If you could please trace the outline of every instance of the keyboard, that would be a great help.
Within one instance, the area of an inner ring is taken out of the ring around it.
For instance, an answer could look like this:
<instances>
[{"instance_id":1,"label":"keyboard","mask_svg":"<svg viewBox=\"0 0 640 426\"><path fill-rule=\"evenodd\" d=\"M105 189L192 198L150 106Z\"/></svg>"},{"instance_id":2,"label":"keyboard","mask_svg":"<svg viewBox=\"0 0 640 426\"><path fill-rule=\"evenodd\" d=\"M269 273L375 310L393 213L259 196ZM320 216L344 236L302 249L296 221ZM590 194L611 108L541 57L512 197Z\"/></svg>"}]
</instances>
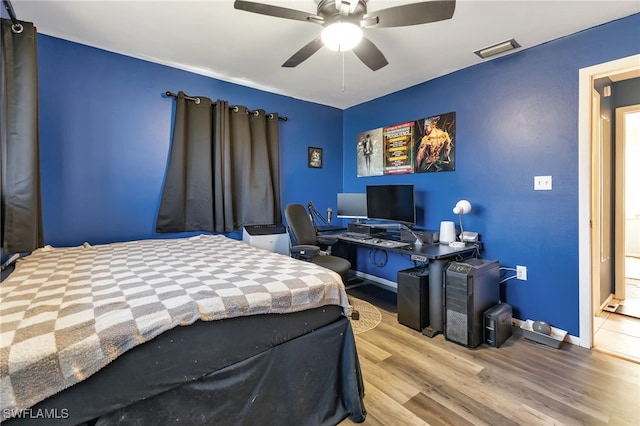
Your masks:
<instances>
[{"instance_id":1,"label":"keyboard","mask_svg":"<svg viewBox=\"0 0 640 426\"><path fill-rule=\"evenodd\" d=\"M410 243L392 240L377 239L375 240L371 240L367 241L367 244L371 244L379 247L388 248L398 248L403 247L410 246Z\"/></svg>"},{"instance_id":2,"label":"keyboard","mask_svg":"<svg viewBox=\"0 0 640 426\"><path fill-rule=\"evenodd\" d=\"M347 232L337 236L341 239L349 241L360 242L364 242L367 244L385 248L395 248L408 246L411 244L404 242L398 241L379 238L368 234L364 234L351 232Z\"/></svg>"},{"instance_id":3,"label":"keyboard","mask_svg":"<svg viewBox=\"0 0 640 426\"><path fill-rule=\"evenodd\" d=\"M347 233L340 234L339 237L340 238L344 239L362 241L369 240L373 238L371 235L367 234L358 233L352 232L345 232Z\"/></svg>"},{"instance_id":4,"label":"keyboard","mask_svg":"<svg viewBox=\"0 0 640 426\"><path fill-rule=\"evenodd\" d=\"M318 225L317 228L318 232L340 231L348 229L342 226L324 225Z\"/></svg>"}]
</instances>

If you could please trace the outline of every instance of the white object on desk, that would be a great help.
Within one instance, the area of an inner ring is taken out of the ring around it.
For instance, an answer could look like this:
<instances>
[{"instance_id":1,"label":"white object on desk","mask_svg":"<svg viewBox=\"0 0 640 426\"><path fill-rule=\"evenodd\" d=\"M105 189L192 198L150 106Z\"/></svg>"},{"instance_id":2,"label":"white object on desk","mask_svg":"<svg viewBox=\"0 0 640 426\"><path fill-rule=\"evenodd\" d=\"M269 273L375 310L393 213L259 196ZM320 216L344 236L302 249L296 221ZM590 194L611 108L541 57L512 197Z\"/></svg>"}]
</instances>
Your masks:
<instances>
[{"instance_id":1,"label":"white object on desk","mask_svg":"<svg viewBox=\"0 0 640 426\"><path fill-rule=\"evenodd\" d=\"M442 221L440 226L439 239L440 243L444 243L447 244L456 241L456 234L455 225L453 221Z\"/></svg>"}]
</instances>

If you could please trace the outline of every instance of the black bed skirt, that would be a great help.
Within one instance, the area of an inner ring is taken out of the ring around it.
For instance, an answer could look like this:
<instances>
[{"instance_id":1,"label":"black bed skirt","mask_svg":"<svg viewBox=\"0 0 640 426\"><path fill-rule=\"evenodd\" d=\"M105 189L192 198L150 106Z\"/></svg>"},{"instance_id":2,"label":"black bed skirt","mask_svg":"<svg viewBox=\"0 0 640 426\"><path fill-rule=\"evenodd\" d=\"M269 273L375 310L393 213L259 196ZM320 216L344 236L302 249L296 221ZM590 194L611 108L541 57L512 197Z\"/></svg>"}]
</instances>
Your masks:
<instances>
[{"instance_id":1,"label":"black bed skirt","mask_svg":"<svg viewBox=\"0 0 640 426\"><path fill-rule=\"evenodd\" d=\"M364 389L351 324L336 305L285 315L269 315L240 318L209 323L199 322L187 327L177 327L126 353L92 377L32 407L31 414L42 412L67 415L57 419L12 419L2 423L8 426L23 425L150 425L167 424L204 425L335 425L348 417L355 423L364 421L366 413L363 403Z\"/></svg>"}]
</instances>

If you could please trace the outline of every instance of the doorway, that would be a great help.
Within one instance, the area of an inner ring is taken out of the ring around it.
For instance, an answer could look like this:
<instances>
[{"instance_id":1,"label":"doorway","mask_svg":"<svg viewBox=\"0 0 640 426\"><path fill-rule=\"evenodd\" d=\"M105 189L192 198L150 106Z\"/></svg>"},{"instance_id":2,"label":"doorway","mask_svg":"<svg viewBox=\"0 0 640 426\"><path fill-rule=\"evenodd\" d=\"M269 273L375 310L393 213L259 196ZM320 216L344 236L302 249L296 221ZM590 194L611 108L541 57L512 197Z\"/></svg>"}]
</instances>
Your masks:
<instances>
[{"instance_id":1,"label":"doorway","mask_svg":"<svg viewBox=\"0 0 640 426\"><path fill-rule=\"evenodd\" d=\"M606 352L640 362L640 279L634 279L638 271L636 261L640 262L638 255L640 240L640 199L635 182L640 181L640 173L635 165L640 153L640 105L615 108L615 145L616 149L615 160L615 245L615 290L613 295L609 287L607 305L604 310L596 310L594 318L594 349Z\"/></svg>"},{"instance_id":2,"label":"doorway","mask_svg":"<svg viewBox=\"0 0 640 426\"><path fill-rule=\"evenodd\" d=\"M600 243L603 228L601 224L601 211L592 204L592 200L600 197L597 184L601 177L593 175L592 167L595 159L599 161L597 149L601 148L591 142L593 117L592 110L594 80L606 77L614 79L635 78L640 76L640 54L630 57L586 68L580 70L579 85L579 235L580 329L580 345L587 348L594 347L594 333L602 326L604 321L595 316L601 307L600 290L600 268L594 259L600 259L603 252ZM635 358L623 352L629 345L623 342L617 346L611 345L595 344L597 348L631 359ZM616 254L624 253L624 234L620 236L618 227L616 227L613 249ZM613 266L618 275L625 269L624 256L617 256ZM625 328L612 322L612 327ZM640 343L640 323L638 327L639 333L637 338ZM640 362L640 353L634 360ZM617 216L613 222L618 224ZM616 164L615 170L619 169Z\"/></svg>"},{"instance_id":3,"label":"doorway","mask_svg":"<svg viewBox=\"0 0 640 426\"><path fill-rule=\"evenodd\" d=\"M618 168L616 178L623 183L618 189L616 196L621 202L615 205L619 213L615 219L621 223L615 237L621 241L619 249L624 256L620 256L620 275L616 277L616 286L615 297L619 303L615 313L635 318L640 320L640 194L635 183L640 182L640 171L637 166L640 155L640 104L616 108L616 139L619 143L622 154L615 166Z\"/></svg>"}]
</instances>

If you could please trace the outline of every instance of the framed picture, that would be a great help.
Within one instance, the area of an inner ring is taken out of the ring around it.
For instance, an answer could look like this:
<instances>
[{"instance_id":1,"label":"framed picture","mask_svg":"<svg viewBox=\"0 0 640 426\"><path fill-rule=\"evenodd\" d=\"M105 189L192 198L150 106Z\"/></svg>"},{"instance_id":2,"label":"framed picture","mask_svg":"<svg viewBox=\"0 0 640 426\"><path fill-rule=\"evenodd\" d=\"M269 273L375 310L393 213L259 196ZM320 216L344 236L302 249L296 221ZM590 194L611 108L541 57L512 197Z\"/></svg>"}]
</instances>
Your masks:
<instances>
[{"instance_id":1,"label":"framed picture","mask_svg":"<svg viewBox=\"0 0 640 426\"><path fill-rule=\"evenodd\" d=\"M308 147L308 167L315 168L322 168L322 164L323 158L322 148L314 147Z\"/></svg>"}]
</instances>

